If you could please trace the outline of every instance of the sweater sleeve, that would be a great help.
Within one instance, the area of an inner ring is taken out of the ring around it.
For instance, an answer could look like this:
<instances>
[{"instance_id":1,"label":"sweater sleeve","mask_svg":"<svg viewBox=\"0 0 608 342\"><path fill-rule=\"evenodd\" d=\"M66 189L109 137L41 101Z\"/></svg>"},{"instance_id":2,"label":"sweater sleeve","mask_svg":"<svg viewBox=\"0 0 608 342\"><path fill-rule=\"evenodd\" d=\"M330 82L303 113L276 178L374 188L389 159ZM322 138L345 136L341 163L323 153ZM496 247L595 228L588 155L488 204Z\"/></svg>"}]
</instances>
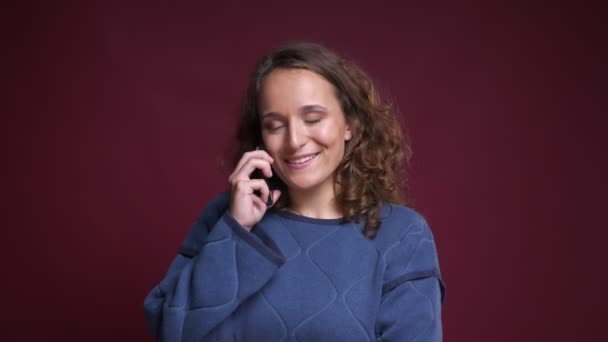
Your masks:
<instances>
[{"instance_id":1,"label":"sweater sleeve","mask_svg":"<svg viewBox=\"0 0 608 342\"><path fill-rule=\"evenodd\" d=\"M277 247L267 238L264 243L259 237L243 228L228 211L228 195L224 193L212 201L194 223L178 254L172 262L164 279L150 291L144 302L146 317L149 326L157 341L206 341L211 331L223 321L246 299L258 291L270 280L277 269L284 263L284 259Z\"/></svg>"},{"instance_id":2,"label":"sweater sleeve","mask_svg":"<svg viewBox=\"0 0 608 342\"><path fill-rule=\"evenodd\" d=\"M376 322L377 341L424 342L435 342L442 341L441 307L443 302L445 288L440 273L436 249L432 234L424 219L420 218L410 226L402 239L385 253L387 265L384 280L383 291Z\"/></svg>"}]
</instances>

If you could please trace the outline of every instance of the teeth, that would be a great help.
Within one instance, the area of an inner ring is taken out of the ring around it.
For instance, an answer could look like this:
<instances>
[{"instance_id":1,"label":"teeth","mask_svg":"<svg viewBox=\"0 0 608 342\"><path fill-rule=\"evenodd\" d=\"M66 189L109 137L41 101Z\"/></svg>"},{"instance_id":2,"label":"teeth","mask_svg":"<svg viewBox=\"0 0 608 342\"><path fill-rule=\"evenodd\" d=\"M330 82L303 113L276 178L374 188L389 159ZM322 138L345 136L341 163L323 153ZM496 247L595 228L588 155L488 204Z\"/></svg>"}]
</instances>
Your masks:
<instances>
[{"instance_id":1,"label":"teeth","mask_svg":"<svg viewBox=\"0 0 608 342\"><path fill-rule=\"evenodd\" d=\"M314 155L294 160L288 160L289 163L295 164L299 164L304 163L312 159L318 155L316 154L314 154Z\"/></svg>"}]
</instances>

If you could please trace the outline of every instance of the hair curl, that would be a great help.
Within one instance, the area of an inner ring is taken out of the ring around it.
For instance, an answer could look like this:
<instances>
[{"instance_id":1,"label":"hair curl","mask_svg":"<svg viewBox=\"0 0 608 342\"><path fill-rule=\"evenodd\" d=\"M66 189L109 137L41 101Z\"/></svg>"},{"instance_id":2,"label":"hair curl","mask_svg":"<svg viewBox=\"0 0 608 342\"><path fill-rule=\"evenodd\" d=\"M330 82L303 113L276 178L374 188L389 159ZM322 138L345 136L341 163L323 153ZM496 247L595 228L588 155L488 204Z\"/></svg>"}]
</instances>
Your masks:
<instances>
[{"instance_id":1,"label":"hair curl","mask_svg":"<svg viewBox=\"0 0 608 342\"><path fill-rule=\"evenodd\" d=\"M381 223L379 217L383 203L409 204L407 174L411 152L410 144L400 125L395 109L390 103L382 101L373 83L363 70L351 61L320 45L306 42L294 42L278 48L261 58L253 70L242 105L241 118L237 132L237 144L233 159L233 167L237 164L244 153L263 145L258 107L258 102L263 79L273 70L279 68L295 68L306 69L321 75L333 85L339 102L353 133L353 138L346 142L344 156L336 171L334 187L336 191L335 202L347 221L354 220L358 222L361 216L367 216L362 234L371 239L375 237ZM286 185L275 174L271 180L284 193L273 207L273 211L286 208L289 204Z\"/></svg>"}]
</instances>

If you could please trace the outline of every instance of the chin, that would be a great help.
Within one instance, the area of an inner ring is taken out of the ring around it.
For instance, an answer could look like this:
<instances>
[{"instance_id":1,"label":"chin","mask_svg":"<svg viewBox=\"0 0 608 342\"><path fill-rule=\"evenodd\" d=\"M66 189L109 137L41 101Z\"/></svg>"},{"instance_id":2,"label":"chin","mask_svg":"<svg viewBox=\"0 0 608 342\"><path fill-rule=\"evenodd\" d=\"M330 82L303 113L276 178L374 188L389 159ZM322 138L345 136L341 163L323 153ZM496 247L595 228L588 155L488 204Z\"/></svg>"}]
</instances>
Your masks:
<instances>
[{"instance_id":1,"label":"chin","mask_svg":"<svg viewBox=\"0 0 608 342\"><path fill-rule=\"evenodd\" d=\"M303 191L309 190L320 187L324 182L317 179L303 178L305 179L299 178L301 179L293 179L286 183L290 189L298 190Z\"/></svg>"},{"instance_id":2,"label":"chin","mask_svg":"<svg viewBox=\"0 0 608 342\"><path fill-rule=\"evenodd\" d=\"M291 182L287 183L289 188L293 189L302 190L307 190L313 188L317 185L315 182L309 181L298 181L296 182Z\"/></svg>"}]
</instances>

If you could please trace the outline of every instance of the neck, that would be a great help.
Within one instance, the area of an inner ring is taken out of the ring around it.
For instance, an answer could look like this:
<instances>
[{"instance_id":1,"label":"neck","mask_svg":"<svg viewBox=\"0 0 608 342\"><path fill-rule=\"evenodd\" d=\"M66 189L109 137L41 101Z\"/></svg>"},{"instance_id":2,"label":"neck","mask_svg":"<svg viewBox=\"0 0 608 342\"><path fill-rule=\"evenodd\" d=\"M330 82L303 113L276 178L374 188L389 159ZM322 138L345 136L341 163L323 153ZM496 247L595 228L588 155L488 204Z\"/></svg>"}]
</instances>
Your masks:
<instances>
[{"instance_id":1,"label":"neck","mask_svg":"<svg viewBox=\"0 0 608 342\"><path fill-rule=\"evenodd\" d=\"M289 205L287 210L303 216L322 219L329 219L340 218L344 217L335 202L335 194L332 186L331 191L324 191L312 189L307 191L297 190L289 190Z\"/></svg>"}]
</instances>

